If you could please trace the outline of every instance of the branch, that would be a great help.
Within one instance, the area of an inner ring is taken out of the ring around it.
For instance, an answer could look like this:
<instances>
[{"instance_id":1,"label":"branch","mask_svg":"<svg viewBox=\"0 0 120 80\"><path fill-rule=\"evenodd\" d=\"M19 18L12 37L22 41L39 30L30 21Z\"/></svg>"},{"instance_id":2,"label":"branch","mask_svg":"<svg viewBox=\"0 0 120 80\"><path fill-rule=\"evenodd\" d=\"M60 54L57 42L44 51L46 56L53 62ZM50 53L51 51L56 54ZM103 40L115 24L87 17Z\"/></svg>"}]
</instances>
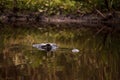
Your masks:
<instances>
[{"instance_id":1,"label":"branch","mask_svg":"<svg viewBox=\"0 0 120 80\"><path fill-rule=\"evenodd\" d=\"M98 14L104 18L106 18L106 16L99 11L100 10L95 9Z\"/></svg>"}]
</instances>

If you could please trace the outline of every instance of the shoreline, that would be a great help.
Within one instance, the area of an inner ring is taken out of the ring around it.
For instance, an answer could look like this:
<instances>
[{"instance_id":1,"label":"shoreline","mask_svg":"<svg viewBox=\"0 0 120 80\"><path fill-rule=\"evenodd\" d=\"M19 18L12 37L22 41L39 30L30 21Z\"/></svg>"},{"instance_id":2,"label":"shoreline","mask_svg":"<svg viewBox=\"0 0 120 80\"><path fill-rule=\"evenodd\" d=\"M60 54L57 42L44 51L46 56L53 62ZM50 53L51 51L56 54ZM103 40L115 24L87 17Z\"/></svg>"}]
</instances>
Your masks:
<instances>
[{"instance_id":1,"label":"shoreline","mask_svg":"<svg viewBox=\"0 0 120 80\"><path fill-rule=\"evenodd\" d=\"M17 14L12 14L14 13L10 14L8 14L4 15L6 14L1 14L0 17L0 21L1 23L5 23L9 22L7 23L11 22L9 23L20 22L30 22L31 24L31 22L35 23L33 22L40 23L44 22L47 23L120 23L120 11L119 14L114 14L114 15L107 13L107 14L105 13L106 16L104 17L100 16L102 15L91 13L92 14L77 15L57 15L47 16L34 13L35 14L19 14L21 13Z\"/></svg>"}]
</instances>

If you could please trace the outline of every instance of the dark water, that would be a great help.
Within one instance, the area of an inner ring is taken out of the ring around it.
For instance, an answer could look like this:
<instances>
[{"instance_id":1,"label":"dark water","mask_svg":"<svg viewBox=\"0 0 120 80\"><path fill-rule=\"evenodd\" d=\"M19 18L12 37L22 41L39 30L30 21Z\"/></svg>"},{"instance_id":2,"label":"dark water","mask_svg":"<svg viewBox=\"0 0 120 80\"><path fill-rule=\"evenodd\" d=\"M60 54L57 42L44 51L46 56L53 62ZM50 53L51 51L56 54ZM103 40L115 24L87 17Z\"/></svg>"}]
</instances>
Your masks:
<instances>
[{"instance_id":1,"label":"dark water","mask_svg":"<svg viewBox=\"0 0 120 80\"><path fill-rule=\"evenodd\" d=\"M100 25L95 27L90 26L90 27L72 24L73 25L29 25L1 24L0 27L0 80L119 80L120 78L120 62L119 64L120 58L120 31L116 29L110 28L112 27L104 28L102 29ZM55 55L53 56L47 56L47 54L45 51L41 51L37 49L32 47L33 44L38 43L48 43L46 42L56 43L59 48L54 52L50 52ZM76 53L72 53L72 48L76 48L80 50L80 52Z\"/></svg>"}]
</instances>

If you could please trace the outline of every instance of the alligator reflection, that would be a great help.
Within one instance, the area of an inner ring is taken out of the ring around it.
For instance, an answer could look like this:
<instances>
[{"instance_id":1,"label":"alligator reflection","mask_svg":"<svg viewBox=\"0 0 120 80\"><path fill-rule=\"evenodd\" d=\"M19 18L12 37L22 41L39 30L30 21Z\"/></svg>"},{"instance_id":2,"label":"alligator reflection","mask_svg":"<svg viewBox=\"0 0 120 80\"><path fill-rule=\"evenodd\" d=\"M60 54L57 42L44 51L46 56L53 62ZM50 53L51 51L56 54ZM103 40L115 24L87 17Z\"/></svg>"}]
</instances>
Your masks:
<instances>
[{"instance_id":1,"label":"alligator reflection","mask_svg":"<svg viewBox=\"0 0 120 80\"><path fill-rule=\"evenodd\" d=\"M13 27L13 26L4 25L0 30L0 38L1 36L0 43L0 80L107 80L118 80L119 78L119 71L120 64L119 66L120 54L120 36L117 31L116 33L115 31L112 33L108 34L105 43L103 43L104 35L106 33L105 29L104 31L100 31L99 34L95 35L98 31L96 30L99 28L95 29L91 28L83 27L76 28L75 25L73 27L65 26L54 25L50 26L50 25L40 27L20 26ZM33 46L34 43L48 43L46 42L56 43L61 48L54 51L55 56L54 57L48 56L46 55L46 51L42 51L35 48ZM77 53L73 53L71 49L75 49L76 48L81 51ZM48 33L49 31L49 35L48 37Z\"/></svg>"}]
</instances>

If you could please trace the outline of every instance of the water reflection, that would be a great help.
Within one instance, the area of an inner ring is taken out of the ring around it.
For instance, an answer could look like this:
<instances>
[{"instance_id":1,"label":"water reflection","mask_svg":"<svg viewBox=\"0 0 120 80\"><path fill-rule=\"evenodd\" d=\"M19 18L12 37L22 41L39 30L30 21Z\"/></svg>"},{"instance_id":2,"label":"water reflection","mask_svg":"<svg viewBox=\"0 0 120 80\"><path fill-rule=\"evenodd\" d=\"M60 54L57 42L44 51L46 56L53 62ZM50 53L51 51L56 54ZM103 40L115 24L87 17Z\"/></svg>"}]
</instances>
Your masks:
<instances>
[{"instance_id":1,"label":"water reflection","mask_svg":"<svg viewBox=\"0 0 120 80\"><path fill-rule=\"evenodd\" d=\"M64 25L65 26L57 25L48 25L38 26L22 25L17 26L3 25L0 29L0 80L118 80L119 78L119 69L120 49L119 51L120 45L120 36L118 31L113 31L115 32L108 33L108 32L112 30L105 30L99 31L99 27L95 28L91 28L79 26L79 27L75 25L71 27L72 26ZM33 44L38 43L48 43L48 42L52 43L56 43L59 47L56 51L52 52L50 56L46 56L49 52L38 50L39 49L33 47ZM77 53L73 53L72 50L75 48L80 51ZM107 34L107 38L103 35Z\"/></svg>"}]
</instances>

